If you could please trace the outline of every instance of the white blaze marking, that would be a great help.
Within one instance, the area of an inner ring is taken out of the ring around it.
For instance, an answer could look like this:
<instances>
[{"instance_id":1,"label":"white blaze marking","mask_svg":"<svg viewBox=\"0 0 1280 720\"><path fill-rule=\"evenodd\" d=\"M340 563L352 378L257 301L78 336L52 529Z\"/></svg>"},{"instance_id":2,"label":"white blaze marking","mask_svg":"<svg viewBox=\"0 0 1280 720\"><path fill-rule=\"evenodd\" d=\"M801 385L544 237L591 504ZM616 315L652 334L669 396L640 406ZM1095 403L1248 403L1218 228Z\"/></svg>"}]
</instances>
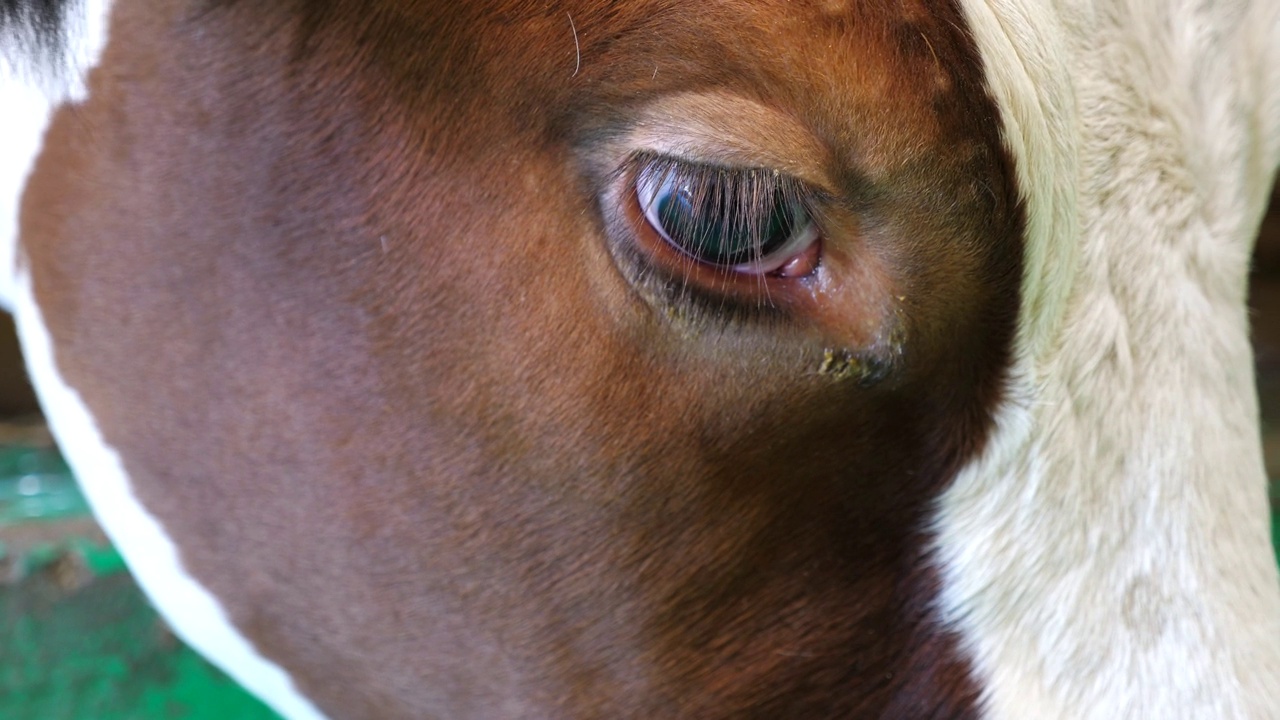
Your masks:
<instances>
[{"instance_id":1,"label":"white blaze marking","mask_svg":"<svg viewBox=\"0 0 1280 720\"><path fill-rule=\"evenodd\" d=\"M0 55L0 108L5 108L0 114L0 178L0 309L12 311L17 255L17 216L22 193L31 166L40 147L40 142L48 114L48 103L40 92L14 80L8 74L4 58Z\"/></svg>"},{"instance_id":2,"label":"white blaze marking","mask_svg":"<svg viewBox=\"0 0 1280 720\"><path fill-rule=\"evenodd\" d=\"M39 153L53 106L67 100L82 101L87 95L83 72L95 65L106 42L108 3L98 0L70 6L85 13L68 21L67 79L59 83L13 50L21 46L11 34L0 34L0 174L0 307L13 311L29 371L51 429L104 530L125 559L136 580L178 636L284 717L293 720L324 720L324 715L296 690L289 676L277 665L263 657L232 624L219 601L184 569L175 545L160 524L136 498L118 453L106 444L90 412L74 389L66 384L57 370L51 339L35 301L30 273L18 260L18 215L23 189Z\"/></svg>"},{"instance_id":3,"label":"white blaze marking","mask_svg":"<svg viewBox=\"0 0 1280 720\"><path fill-rule=\"evenodd\" d=\"M11 310L17 259L18 212L23 190L35 158L39 151L49 112L49 101L44 92L22 78L19 69L3 50L8 33L0 33L0 109L0 178L0 309Z\"/></svg>"},{"instance_id":4,"label":"white blaze marking","mask_svg":"<svg viewBox=\"0 0 1280 720\"><path fill-rule=\"evenodd\" d=\"M1256 36L1277 38L1275 4L1255 3L1248 18L1237 3L1119 2L1095 12L1090 3L1041 0L961 0L998 106L1029 214L1022 309L1011 390L988 448L939 500L935 528L944 584L940 606L974 665L991 720L1081 718L1275 718L1280 711L1280 582L1271 546L1244 296L1249 250L1274 164L1280 117L1266 115L1269 60ZM1258 145L1273 164L1258 170Z\"/></svg>"}]
</instances>

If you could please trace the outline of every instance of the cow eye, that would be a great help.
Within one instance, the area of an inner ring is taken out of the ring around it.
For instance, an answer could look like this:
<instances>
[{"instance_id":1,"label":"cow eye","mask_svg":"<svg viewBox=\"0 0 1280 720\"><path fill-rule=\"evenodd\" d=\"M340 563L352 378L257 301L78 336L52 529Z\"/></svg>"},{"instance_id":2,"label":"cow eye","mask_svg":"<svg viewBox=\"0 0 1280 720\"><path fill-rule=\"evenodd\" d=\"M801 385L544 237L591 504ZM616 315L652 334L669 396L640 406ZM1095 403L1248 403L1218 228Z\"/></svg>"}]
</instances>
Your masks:
<instances>
[{"instance_id":1,"label":"cow eye","mask_svg":"<svg viewBox=\"0 0 1280 720\"><path fill-rule=\"evenodd\" d=\"M684 255L706 265L741 273L766 274L779 270L799 255L805 254L818 239L818 229L806 207L804 188L798 181L774 170L758 168L729 168L693 163L657 156L642 163L635 177L636 198L647 222L663 240Z\"/></svg>"}]
</instances>

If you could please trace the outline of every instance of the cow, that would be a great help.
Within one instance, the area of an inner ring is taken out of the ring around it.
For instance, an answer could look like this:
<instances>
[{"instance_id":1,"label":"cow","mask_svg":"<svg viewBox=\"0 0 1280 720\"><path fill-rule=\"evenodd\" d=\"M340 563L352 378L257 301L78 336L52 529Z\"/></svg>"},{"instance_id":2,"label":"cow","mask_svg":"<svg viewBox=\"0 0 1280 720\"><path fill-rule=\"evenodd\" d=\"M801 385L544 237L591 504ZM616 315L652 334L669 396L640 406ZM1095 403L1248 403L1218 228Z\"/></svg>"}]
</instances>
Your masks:
<instances>
[{"instance_id":1,"label":"cow","mask_svg":"<svg viewBox=\"0 0 1280 720\"><path fill-rule=\"evenodd\" d=\"M289 720L464 718L1280 718L1280 582L1272 549L1245 300L1251 246L1280 157L1280 4L1267 0L467 0L0 0L0 303L11 311L48 422L101 522L151 600L181 637Z\"/></svg>"}]
</instances>

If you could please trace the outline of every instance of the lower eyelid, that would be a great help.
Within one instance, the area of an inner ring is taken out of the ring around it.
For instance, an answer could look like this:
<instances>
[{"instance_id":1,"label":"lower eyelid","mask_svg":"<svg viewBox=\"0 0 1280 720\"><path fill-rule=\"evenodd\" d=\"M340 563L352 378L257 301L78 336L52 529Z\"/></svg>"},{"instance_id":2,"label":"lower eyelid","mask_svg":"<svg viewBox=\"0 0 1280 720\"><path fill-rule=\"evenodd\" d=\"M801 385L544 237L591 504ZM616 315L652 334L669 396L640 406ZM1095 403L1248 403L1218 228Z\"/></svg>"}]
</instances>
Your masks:
<instances>
[{"instance_id":1,"label":"lower eyelid","mask_svg":"<svg viewBox=\"0 0 1280 720\"><path fill-rule=\"evenodd\" d=\"M794 238L768 258L764 258L755 262L732 267L735 272L761 274L767 274L772 273L795 260L797 256L804 253L810 245L820 241L820 232L815 222L810 218L800 231L796 233Z\"/></svg>"}]
</instances>

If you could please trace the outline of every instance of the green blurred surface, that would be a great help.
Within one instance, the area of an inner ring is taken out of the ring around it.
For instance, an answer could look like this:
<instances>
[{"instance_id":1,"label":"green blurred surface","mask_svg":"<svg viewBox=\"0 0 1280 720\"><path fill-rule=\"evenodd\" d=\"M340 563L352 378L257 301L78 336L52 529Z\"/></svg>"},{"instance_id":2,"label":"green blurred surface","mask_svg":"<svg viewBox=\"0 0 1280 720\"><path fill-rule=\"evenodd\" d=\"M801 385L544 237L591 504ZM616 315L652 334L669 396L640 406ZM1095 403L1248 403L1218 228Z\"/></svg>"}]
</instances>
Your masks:
<instances>
[{"instance_id":1,"label":"green blurred surface","mask_svg":"<svg viewBox=\"0 0 1280 720\"><path fill-rule=\"evenodd\" d=\"M61 456L51 447L25 444L12 446L0 446L0 526L36 519L48 519L89 514L89 510Z\"/></svg>"},{"instance_id":2,"label":"green blurred surface","mask_svg":"<svg viewBox=\"0 0 1280 720\"><path fill-rule=\"evenodd\" d=\"M137 588L120 557L85 516L87 508L61 459L48 447L0 447L0 720L275 720L275 715L174 637Z\"/></svg>"}]
</instances>

